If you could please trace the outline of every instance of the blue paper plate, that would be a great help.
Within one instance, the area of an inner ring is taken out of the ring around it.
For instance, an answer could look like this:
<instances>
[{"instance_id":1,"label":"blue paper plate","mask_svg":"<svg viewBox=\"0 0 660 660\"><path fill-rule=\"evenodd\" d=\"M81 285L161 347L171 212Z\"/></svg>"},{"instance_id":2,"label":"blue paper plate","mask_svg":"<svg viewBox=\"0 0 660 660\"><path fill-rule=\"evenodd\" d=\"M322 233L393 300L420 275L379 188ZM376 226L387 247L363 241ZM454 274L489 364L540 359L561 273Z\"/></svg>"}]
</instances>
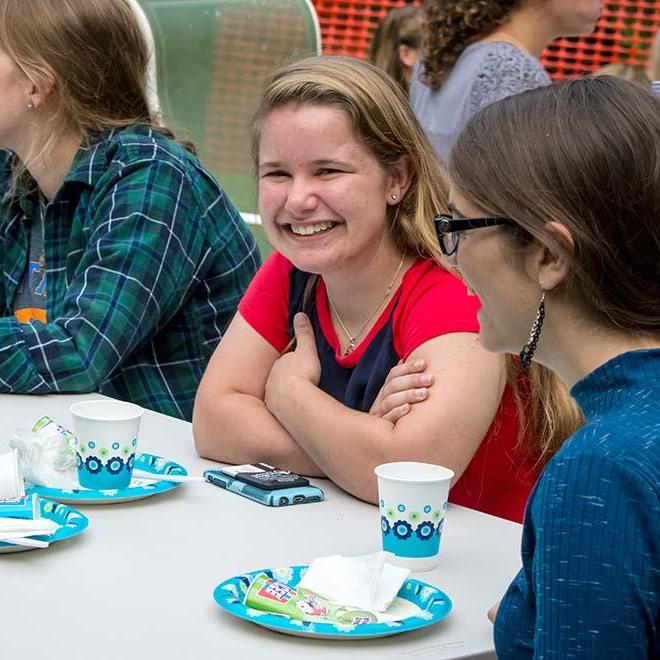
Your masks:
<instances>
[{"instance_id":1,"label":"blue paper plate","mask_svg":"<svg viewBox=\"0 0 660 660\"><path fill-rule=\"evenodd\" d=\"M51 543L75 536L84 531L88 526L89 522L87 517L81 512L67 505L43 499L40 499L41 517L52 520L62 526L51 536L34 536L33 538ZM0 553L10 553L35 549L23 546L18 546L0 541Z\"/></svg>"},{"instance_id":2,"label":"blue paper plate","mask_svg":"<svg viewBox=\"0 0 660 660\"><path fill-rule=\"evenodd\" d=\"M163 481L152 481L133 477L128 488L116 490L104 490L74 489L70 490L40 486L32 486L26 489L26 493L36 493L43 497L66 503L83 504L111 504L142 499L153 495L171 490L181 485L167 480L167 475L188 475L187 470L179 464L155 455L144 453L137 453L134 468L163 476Z\"/></svg>"},{"instance_id":3,"label":"blue paper plate","mask_svg":"<svg viewBox=\"0 0 660 660\"><path fill-rule=\"evenodd\" d=\"M238 575L224 581L215 588L213 596L217 604L232 615L270 629L283 633L314 638L347 640L364 639L388 636L414 630L435 624L448 615L452 608L452 602L446 594L432 585L413 579L406 580L397 597L420 608L415 614L398 620L357 625L343 625L338 623L297 621L285 616L257 610L247 607L244 602L246 592L254 577L263 573L276 580L295 588L309 566L294 566L285 568L271 568Z\"/></svg>"}]
</instances>

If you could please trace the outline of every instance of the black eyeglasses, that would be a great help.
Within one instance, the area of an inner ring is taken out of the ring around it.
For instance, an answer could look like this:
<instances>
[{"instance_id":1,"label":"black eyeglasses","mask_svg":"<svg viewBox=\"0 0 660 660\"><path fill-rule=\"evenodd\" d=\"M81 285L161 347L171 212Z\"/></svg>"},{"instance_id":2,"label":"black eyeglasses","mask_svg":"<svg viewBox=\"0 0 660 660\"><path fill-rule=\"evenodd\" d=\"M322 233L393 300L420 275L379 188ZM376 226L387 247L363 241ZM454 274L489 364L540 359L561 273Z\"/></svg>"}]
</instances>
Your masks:
<instances>
[{"instance_id":1,"label":"black eyeglasses","mask_svg":"<svg viewBox=\"0 0 660 660\"><path fill-rule=\"evenodd\" d=\"M442 214L439 214L434 217L434 221L437 235L441 250L444 256L451 256L458 250L459 244L464 232L468 230L501 225L511 223L511 219L498 217L486 218L461 218L455 219L450 216Z\"/></svg>"}]
</instances>

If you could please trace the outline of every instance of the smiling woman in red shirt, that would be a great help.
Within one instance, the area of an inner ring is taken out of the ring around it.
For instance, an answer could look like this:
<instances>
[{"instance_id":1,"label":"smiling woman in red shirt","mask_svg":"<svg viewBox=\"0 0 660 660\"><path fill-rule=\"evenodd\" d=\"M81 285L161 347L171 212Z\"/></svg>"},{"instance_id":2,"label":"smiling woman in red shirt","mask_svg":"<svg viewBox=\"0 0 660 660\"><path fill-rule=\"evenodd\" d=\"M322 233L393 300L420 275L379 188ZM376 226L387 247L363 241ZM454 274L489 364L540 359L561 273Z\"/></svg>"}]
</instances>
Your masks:
<instances>
[{"instance_id":1,"label":"smiling woman in red shirt","mask_svg":"<svg viewBox=\"0 0 660 660\"><path fill-rule=\"evenodd\" d=\"M439 264L439 250L432 217L447 206L442 171L399 86L372 65L348 58L317 56L280 69L269 79L255 124L254 156L258 171L260 211L268 237L276 251L253 280L201 383L193 417L195 442L201 456L231 463L262 461L308 475L327 476L354 496L376 502L375 465L389 461L414 460L445 465L456 473L451 501L519 521L538 471L540 451L519 440L521 425L504 358L484 352L477 337L479 302L456 276Z\"/></svg>"}]
</instances>

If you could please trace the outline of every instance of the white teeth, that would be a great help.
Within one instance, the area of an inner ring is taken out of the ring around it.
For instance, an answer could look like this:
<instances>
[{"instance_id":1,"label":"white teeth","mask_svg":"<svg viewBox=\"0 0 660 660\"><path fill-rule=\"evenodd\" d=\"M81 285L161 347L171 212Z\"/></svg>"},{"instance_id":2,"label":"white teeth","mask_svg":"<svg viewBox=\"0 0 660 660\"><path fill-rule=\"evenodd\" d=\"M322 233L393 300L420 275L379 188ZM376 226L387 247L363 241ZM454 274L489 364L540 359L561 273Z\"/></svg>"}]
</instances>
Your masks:
<instances>
[{"instance_id":1,"label":"white teeth","mask_svg":"<svg viewBox=\"0 0 660 660\"><path fill-rule=\"evenodd\" d=\"M291 225L291 229L294 234L301 235L310 235L324 231L333 227L336 223L328 222L322 222L317 224L309 225Z\"/></svg>"}]
</instances>

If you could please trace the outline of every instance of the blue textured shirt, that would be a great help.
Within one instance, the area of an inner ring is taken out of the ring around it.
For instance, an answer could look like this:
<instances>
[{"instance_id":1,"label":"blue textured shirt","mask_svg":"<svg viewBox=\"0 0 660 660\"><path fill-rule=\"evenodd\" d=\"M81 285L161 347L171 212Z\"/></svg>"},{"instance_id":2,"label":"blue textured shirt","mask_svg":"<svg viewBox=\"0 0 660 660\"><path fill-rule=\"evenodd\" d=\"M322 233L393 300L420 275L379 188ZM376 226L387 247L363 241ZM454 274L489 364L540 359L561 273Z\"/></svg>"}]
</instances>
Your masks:
<instances>
[{"instance_id":1,"label":"blue textured shirt","mask_svg":"<svg viewBox=\"0 0 660 660\"><path fill-rule=\"evenodd\" d=\"M660 658L660 350L642 350L623 354L604 364L575 385L572 392L586 416L586 425L573 435L547 465L529 501L523 530L522 551L523 568L510 586L501 603L495 625L495 644L499 659L534 657L540 659L628 659Z\"/></svg>"}]
</instances>

